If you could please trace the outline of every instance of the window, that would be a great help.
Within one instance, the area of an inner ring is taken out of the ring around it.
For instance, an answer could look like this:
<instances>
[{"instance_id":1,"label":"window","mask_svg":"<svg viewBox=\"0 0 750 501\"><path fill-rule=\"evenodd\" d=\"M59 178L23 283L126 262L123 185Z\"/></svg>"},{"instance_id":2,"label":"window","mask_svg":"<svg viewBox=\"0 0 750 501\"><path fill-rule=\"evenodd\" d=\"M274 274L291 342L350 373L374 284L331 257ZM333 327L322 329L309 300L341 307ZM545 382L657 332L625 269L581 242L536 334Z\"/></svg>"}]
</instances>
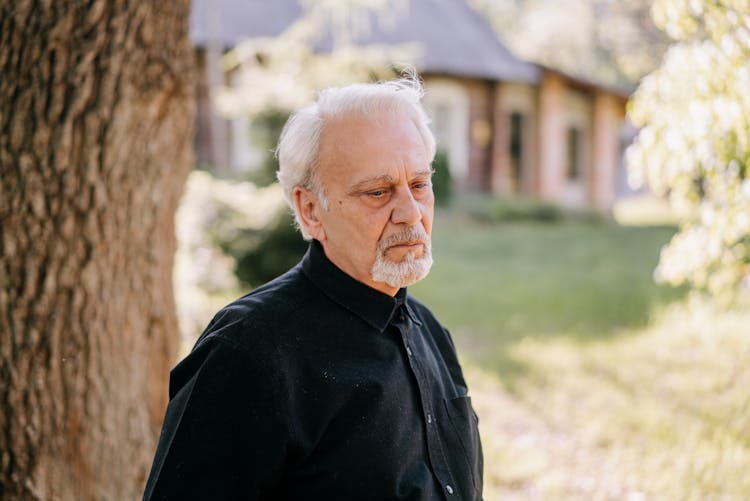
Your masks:
<instances>
[{"instance_id":1,"label":"window","mask_svg":"<svg viewBox=\"0 0 750 501\"><path fill-rule=\"evenodd\" d=\"M580 130L576 127L569 127L567 133L567 157L566 176L568 180L576 181L581 178L581 156L580 145L581 135Z\"/></svg>"},{"instance_id":2,"label":"window","mask_svg":"<svg viewBox=\"0 0 750 501\"><path fill-rule=\"evenodd\" d=\"M523 148L524 138L523 134L524 122L524 118L522 114L518 112L513 112L510 117L510 149L511 171L511 180L513 187L517 190L520 185L522 177L523 155Z\"/></svg>"}]
</instances>

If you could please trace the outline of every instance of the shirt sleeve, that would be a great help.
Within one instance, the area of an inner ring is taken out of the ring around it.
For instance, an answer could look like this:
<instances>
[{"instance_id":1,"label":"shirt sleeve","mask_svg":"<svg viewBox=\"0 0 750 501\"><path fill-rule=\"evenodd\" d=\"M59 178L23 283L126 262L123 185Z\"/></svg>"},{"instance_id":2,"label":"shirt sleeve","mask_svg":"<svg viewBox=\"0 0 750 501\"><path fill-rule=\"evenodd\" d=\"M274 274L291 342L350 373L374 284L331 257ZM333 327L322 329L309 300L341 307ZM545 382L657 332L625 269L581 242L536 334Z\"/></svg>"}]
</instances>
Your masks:
<instances>
[{"instance_id":1,"label":"shirt sleeve","mask_svg":"<svg viewBox=\"0 0 750 501\"><path fill-rule=\"evenodd\" d=\"M286 413L281 411L281 383L272 367L273 357L249 353L248 349L220 336L212 336L204 341L171 372L170 379L170 399L143 500L207 499L217 500L232 499L255 500L273 498L275 489L283 473L289 439Z\"/></svg>"}]
</instances>

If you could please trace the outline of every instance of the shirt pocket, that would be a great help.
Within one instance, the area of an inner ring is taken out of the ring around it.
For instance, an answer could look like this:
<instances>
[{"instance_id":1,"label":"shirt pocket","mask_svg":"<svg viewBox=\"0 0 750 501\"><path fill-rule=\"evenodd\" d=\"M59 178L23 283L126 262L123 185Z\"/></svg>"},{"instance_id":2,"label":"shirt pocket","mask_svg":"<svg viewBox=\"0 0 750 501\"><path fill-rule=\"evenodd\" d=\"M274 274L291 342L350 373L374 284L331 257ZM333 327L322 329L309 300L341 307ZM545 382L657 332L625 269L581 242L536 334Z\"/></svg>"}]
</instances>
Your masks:
<instances>
[{"instance_id":1,"label":"shirt pocket","mask_svg":"<svg viewBox=\"0 0 750 501\"><path fill-rule=\"evenodd\" d=\"M482 491L482 482L483 460L480 439L478 429L478 418L472 407L470 397L466 396L451 399L445 398L444 402L450 428L447 433L456 439L448 442L457 442L451 455L461 456L463 462L454 460L450 462L462 463L454 466L462 470L466 469L470 473L474 489L478 500Z\"/></svg>"}]
</instances>

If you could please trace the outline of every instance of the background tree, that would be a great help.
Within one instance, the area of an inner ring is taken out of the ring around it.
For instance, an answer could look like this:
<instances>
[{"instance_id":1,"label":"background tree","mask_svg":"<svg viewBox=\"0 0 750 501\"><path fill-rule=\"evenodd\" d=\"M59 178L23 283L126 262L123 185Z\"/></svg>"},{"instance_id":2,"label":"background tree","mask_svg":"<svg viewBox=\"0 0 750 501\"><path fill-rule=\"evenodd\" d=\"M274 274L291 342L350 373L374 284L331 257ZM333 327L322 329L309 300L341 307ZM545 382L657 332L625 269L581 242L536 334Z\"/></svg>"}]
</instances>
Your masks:
<instances>
[{"instance_id":1,"label":"background tree","mask_svg":"<svg viewBox=\"0 0 750 501\"><path fill-rule=\"evenodd\" d=\"M188 39L188 1L150 1L94 0L87 2L3 2L0 8L0 499L136 499L142 491L166 401L166 380L176 352L177 334L171 282L174 249L173 216L182 185L192 163L193 87L192 54Z\"/></svg>"},{"instance_id":2,"label":"background tree","mask_svg":"<svg viewBox=\"0 0 750 501\"><path fill-rule=\"evenodd\" d=\"M656 67L669 42L669 38L656 27L650 15L652 0L470 0L473 5L486 15L501 36L519 56L604 84L628 87Z\"/></svg>"},{"instance_id":3,"label":"background tree","mask_svg":"<svg viewBox=\"0 0 750 501\"><path fill-rule=\"evenodd\" d=\"M403 0L331 0L315 1L302 1L304 8L301 16L276 37L252 38L241 42L224 56L225 69L234 73L234 84L218 88L216 104L218 112L230 118L240 115L246 115L253 119L260 114L268 112L292 111L313 101L318 90L331 86L338 86L355 82L390 78L395 75L393 61L412 61L418 52L416 47L408 44L394 45L373 44L365 46L356 45L356 40L368 32L372 21L384 26L395 16L401 15L409 4Z\"/></svg>"},{"instance_id":4,"label":"background tree","mask_svg":"<svg viewBox=\"0 0 750 501\"><path fill-rule=\"evenodd\" d=\"M686 282L695 287L729 299L750 288L750 105L750 2L743 0L710 1L658 0L653 5L654 20L677 41L667 53L660 68L643 80L631 104L629 117L643 129L628 152L628 162L633 183L647 185L657 193L668 197L673 206L688 215L679 232L663 250L656 274L658 279L676 284Z\"/></svg>"}]
</instances>

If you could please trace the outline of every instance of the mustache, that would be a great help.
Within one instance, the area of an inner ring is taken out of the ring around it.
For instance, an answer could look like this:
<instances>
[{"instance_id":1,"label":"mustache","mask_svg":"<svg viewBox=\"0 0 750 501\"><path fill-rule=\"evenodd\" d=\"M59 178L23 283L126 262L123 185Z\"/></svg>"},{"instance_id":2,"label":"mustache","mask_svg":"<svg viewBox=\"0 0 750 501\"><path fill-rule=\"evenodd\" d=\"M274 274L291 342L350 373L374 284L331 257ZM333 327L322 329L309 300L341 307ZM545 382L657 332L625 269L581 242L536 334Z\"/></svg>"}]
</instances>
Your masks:
<instances>
[{"instance_id":1,"label":"mustache","mask_svg":"<svg viewBox=\"0 0 750 501\"><path fill-rule=\"evenodd\" d=\"M383 251L395 245L406 244L414 244L419 243L429 247L430 241L429 235L424 230L416 228L409 228L386 238L378 242L378 250Z\"/></svg>"}]
</instances>

